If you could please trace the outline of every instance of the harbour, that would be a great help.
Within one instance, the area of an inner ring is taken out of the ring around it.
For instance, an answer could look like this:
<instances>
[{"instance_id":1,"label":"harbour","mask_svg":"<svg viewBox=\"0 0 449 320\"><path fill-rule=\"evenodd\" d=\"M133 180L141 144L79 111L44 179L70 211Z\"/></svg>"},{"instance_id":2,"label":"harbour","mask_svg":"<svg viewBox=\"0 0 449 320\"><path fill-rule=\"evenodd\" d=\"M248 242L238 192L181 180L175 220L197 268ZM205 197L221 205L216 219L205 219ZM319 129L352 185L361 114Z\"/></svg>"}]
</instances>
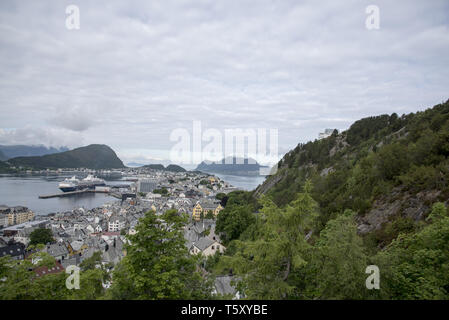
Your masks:
<instances>
[{"instance_id":1,"label":"harbour","mask_svg":"<svg viewBox=\"0 0 449 320\"><path fill-rule=\"evenodd\" d=\"M68 196L79 195L85 193L110 193L110 191L105 190L85 189L81 189L83 190L79 190L66 192L54 194L44 195L39 195L38 198L41 199L46 199L60 197L64 197Z\"/></svg>"},{"instance_id":2,"label":"harbour","mask_svg":"<svg viewBox=\"0 0 449 320\"><path fill-rule=\"evenodd\" d=\"M122 178L108 179L104 176L104 185L87 187L80 190L75 189L71 191L61 192L60 184L66 180L73 178L74 174L81 181L90 174L101 175L93 172L68 171L61 174L45 174L0 175L0 205L21 206L25 206L31 209L37 215L44 215L52 213L69 211L80 208L89 209L102 206L107 203L122 199L120 188L127 188L129 185L137 180L135 176L131 176ZM240 189L247 190L251 190L257 187L257 185L263 182L264 177L243 177L217 174L218 177Z\"/></svg>"},{"instance_id":3,"label":"harbour","mask_svg":"<svg viewBox=\"0 0 449 320\"><path fill-rule=\"evenodd\" d=\"M107 203L122 199L116 190L120 187L125 187L129 185L129 182L118 180L114 180L106 181L106 187L111 188L110 192L100 192L99 190L85 189L80 192L62 193L57 184L69 176L23 176L0 176L0 205L19 206L25 206L31 209L37 215L44 215L52 213L69 211L80 208L89 209L102 206Z\"/></svg>"}]
</instances>

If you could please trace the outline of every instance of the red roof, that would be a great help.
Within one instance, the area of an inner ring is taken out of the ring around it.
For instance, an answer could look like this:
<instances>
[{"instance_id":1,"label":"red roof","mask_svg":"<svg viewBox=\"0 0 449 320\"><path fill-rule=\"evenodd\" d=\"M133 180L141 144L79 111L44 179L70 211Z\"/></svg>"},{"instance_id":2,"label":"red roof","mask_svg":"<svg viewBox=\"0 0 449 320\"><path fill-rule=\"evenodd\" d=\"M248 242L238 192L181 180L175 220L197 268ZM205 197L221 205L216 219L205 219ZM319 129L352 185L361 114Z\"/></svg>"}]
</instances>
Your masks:
<instances>
[{"instance_id":1,"label":"red roof","mask_svg":"<svg viewBox=\"0 0 449 320\"><path fill-rule=\"evenodd\" d=\"M36 274L38 277L43 276L47 274L54 274L65 271L64 270L64 267L58 262L56 262L55 266L50 268L49 268L46 266L44 266L38 267L33 270Z\"/></svg>"}]
</instances>

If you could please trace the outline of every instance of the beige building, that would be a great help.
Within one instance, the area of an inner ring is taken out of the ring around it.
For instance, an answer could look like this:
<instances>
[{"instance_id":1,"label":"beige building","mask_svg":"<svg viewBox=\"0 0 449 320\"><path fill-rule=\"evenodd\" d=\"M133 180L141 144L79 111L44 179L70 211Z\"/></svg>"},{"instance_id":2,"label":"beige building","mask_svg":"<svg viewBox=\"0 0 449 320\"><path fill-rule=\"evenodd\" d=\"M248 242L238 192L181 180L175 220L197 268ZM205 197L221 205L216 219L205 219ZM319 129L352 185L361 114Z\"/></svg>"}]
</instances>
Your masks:
<instances>
[{"instance_id":1,"label":"beige building","mask_svg":"<svg viewBox=\"0 0 449 320\"><path fill-rule=\"evenodd\" d=\"M8 220L8 224L11 225L21 224L22 223L33 220L34 216L34 214L32 211L25 207L17 206L19 207L10 207L10 209L8 213L7 212Z\"/></svg>"}]
</instances>

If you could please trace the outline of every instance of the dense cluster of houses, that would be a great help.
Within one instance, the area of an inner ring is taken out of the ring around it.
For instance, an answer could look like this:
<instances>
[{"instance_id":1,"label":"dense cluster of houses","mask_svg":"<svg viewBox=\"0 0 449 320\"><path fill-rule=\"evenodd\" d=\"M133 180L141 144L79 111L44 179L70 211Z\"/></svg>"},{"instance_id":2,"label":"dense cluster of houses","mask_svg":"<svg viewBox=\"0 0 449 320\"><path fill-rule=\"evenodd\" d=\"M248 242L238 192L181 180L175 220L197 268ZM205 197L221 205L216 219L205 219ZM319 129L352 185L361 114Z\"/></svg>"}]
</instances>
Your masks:
<instances>
[{"instance_id":1,"label":"dense cluster of houses","mask_svg":"<svg viewBox=\"0 0 449 320\"><path fill-rule=\"evenodd\" d=\"M4 228L0 237L0 257L2 250L6 255L12 246L19 246L24 249L19 253L17 250L10 255L14 258L25 258L28 245L30 241L30 233L39 228L51 229L54 241L45 245L42 250L54 257L56 261L65 268L70 265L79 265L83 260L88 258L98 251L102 254L102 263L113 267L125 254L124 248L125 236L128 231L135 227L139 219L150 209L140 205L132 205L128 202L107 204L102 207L89 210L81 208L68 212L55 214L47 216L38 216L36 220Z\"/></svg>"},{"instance_id":2,"label":"dense cluster of houses","mask_svg":"<svg viewBox=\"0 0 449 320\"><path fill-rule=\"evenodd\" d=\"M96 252L101 252L101 263L111 270L126 254L124 245L127 241L126 234L136 234L136 227L139 221L148 211L152 211L157 215L161 215L169 209L175 209L180 213L189 214L189 222L184 228L184 234L187 248L191 254L213 255L217 252L223 253L226 248L221 244L219 236L215 232L215 222L217 216L223 208L215 196L221 192L227 193L235 189L215 177L203 174L191 173L151 172L151 176L145 175L144 179L156 179L154 190L144 193L140 192L136 198L123 200L116 200L100 207L89 210L81 208L66 212L55 213L45 216L39 216L30 215L28 209L21 207L10 208L6 206L0 206L0 212L9 220L11 216L24 212L28 212L27 218L13 218L12 223L3 224L0 233L0 257L8 255L15 259L26 259L28 255L34 252L29 250L30 234L38 228L46 228L52 231L54 241L46 244L42 250L55 258L57 265L51 269L40 269L36 271L39 276L48 273L61 272L70 265L79 265L82 261L91 257Z\"/></svg>"}]
</instances>

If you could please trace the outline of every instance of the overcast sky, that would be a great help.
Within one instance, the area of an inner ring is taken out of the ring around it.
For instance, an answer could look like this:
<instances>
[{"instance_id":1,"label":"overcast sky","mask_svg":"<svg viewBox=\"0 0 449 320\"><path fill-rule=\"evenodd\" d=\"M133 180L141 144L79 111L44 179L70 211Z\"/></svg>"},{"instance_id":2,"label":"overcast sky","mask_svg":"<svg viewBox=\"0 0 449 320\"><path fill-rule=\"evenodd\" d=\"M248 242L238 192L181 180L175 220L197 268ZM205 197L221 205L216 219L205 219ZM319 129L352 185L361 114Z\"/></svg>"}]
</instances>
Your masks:
<instances>
[{"instance_id":1,"label":"overcast sky","mask_svg":"<svg viewBox=\"0 0 449 320\"><path fill-rule=\"evenodd\" d=\"M250 128L279 129L279 152L284 153L299 143L315 139L326 128L347 129L352 122L363 117L395 112L400 114L422 110L449 99L449 0L388 1L336 0L320 1L252 0L100 1L62 0L18 1L0 0L0 144L38 144L74 147L95 143L107 144L112 147L125 162L167 159L174 142L169 141L170 133L178 127L192 131L192 121L200 120L203 129ZM380 30L368 30L365 25L367 5L376 4L380 10ZM66 5L76 4L80 10L80 30L66 29Z\"/></svg>"}]
</instances>

